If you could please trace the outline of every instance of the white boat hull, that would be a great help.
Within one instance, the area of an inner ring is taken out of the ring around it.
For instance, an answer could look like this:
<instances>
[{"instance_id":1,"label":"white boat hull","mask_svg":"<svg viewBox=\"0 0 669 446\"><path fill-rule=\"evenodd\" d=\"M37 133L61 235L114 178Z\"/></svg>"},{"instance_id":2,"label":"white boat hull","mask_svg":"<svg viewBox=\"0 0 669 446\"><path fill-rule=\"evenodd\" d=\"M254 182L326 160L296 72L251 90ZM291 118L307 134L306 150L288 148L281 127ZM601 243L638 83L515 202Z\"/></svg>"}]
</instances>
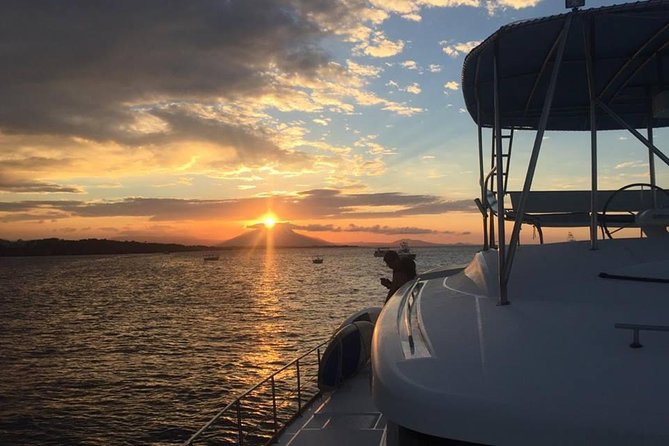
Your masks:
<instances>
[{"instance_id":1,"label":"white boat hull","mask_svg":"<svg viewBox=\"0 0 669 446\"><path fill-rule=\"evenodd\" d=\"M604 271L629 271L637 275L647 264L654 275L669 271L669 243L665 240L640 239L604 241L597 252L589 250L587 242L520 247L509 288L510 306L497 306L496 251L480 252L464 272L422 282L422 288L412 299L407 289L401 290L387 303L377 322L372 348L374 403L392 423L436 437L493 445L580 444L589 445L669 444L669 407L663 399L669 392L669 333L641 332L642 349L631 349L632 332L614 328L615 323L649 324L669 327L669 284L604 279L597 276Z\"/></svg>"}]
</instances>

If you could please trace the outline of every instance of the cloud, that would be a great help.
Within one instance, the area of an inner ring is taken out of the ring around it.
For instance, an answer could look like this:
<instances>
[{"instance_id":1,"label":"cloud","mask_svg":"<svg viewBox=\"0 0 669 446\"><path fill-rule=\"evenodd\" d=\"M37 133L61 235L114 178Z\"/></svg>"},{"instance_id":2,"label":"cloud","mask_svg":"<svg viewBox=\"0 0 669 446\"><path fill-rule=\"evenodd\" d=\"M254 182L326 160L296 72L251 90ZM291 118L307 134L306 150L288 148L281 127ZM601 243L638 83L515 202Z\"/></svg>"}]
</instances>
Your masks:
<instances>
[{"instance_id":1,"label":"cloud","mask_svg":"<svg viewBox=\"0 0 669 446\"><path fill-rule=\"evenodd\" d=\"M390 13L398 14L399 15L410 20L414 19L412 16L418 13L422 7L451 7L466 6L479 7L479 0L371 0L370 2L376 7Z\"/></svg>"},{"instance_id":2,"label":"cloud","mask_svg":"<svg viewBox=\"0 0 669 446\"><path fill-rule=\"evenodd\" d=\"M399 64L401 65L401 66L410 70L416 70L419 68L418 67L415 61L411 60L407 60Z\"/></svg>"},{"instance_id":3,"label":"cloud","mask_svg":"<svg viewBox=\"0 0 669 446\"><path fill-rule=\"evenodd\" d=\"M322 126L326 126L330 123L331 119L327 118L316 118L311 121L317 124Z\"/></svg>"},{"instance_id":4,"label":"cloud","mask_svg":"<svg viewBox=\"0 0 669 446\"><path fill-rule=\"evenodd\" d=\"M421 89L420 85L417 83L412 83L406 87L405 91L412 94L420 94L422 90Z\"/></svg>"},{"instance_id":5,"label":"cloud","mask_svg":"<svg viewBox=\"0 0 669 446\"><path fill-rule=\"evenodd\" d=\"M431 73L436 73L441 72L442 68L442 66L437 64L430 64L428 68Z\"/></svg>"},{"instance_id":6,"label":"cloud","mask_svg":"<svg viewBox=\"0 0 669 446\"><path fill-rule=\"evenodd\" d=\"M356 51L372 57L383 58L394 56L401 53L404 48L404 42L401 40L393 41L388 39L382 31L375 31L372 38L369 41L360 43L356 48Z\"/></svg>"},{"instance_id":7,"label":"cloud","mask_svg":"<svg viewBox=\"0 0 669 446\"><path fill-rule=\"evenodd\" d=\"M155 120L157 132L165 125L151 117L151 108L146 106L165 100L201 100L211 97L218 97L227 101L250 95L255 96L269 91L275 73L300 73L312 75L329 60L317 45L323 34L305 14L306 6L292 7L286 2L269 1L235 2L195 1L189 9L180 4L149 0L139 3L121 0L106 3L44 1L27 5L22 2L11 2L2 9L6 21L2 31L18 44L3 46L4 69L0 75L0 92L4 98L0 110L0 126L3 131L76 135L97 139L127 137L131 126L142 116Z\"/></svg>"},{"instance_id":8,"label":"cloud","mask_svg":"<svg viewBox=\"0 0 669 446\"><path fill-rule=\"evenodd\" d=\"M462 6L479 7L479 0L419 0L418 3L425 6L432 7L457 7Z\"/></svg>"},{"instance_id":9,"label":"cloud","mask_svg":"<svg viewBox=\"0 0 669 446\"><path fill-rule=\"evenodd\" d=\"M487 10L490 15L494 15L498 9L504 10L509 8L514 9L521 9L529 7L533 7L537 5L541 0L486 0L485 5Z\"/></svg>"},{"instance_id":10,"label":"cloud","mask_svg":"<svg viewBox=\"0 0 669 446\"><path fill-rule=\"evenodd\" d=\"M451 43L448 41L441 41L440 43L442 46L442 51L446 54L454 58L459 56L463 54L469 53L472 49L481 43L481 41L472 41Z\"/></svg>"},{"instance_id":11,"label":"cloud","mask_svg":"<svg viewBox=\"0 0 669 446\"><path fill-rule=\"evenodd\" d=\"M648 162L645 162L641 160L635 160L633 161L629 161L620 163L616 165L615 165L614 169L618 170L622 169L637 168L647 168L648 166Z\"/></svg>"},{"instance_id":12,"label":"cloud","mask_svg":"<svg viewBox=\"0 0 669 446\"><path fill-rule=\"evenodd\" d=\"M389 235L420 234L454 234L454 231L441 231L423 228L413 227L390 227L386 225L360 226L351 223L347 228L343 229L348 232L363 232Z\"/></svg>"},{"instance_id":13,"label":"cloud","mask_svg":"<svg viewBox=\"0 0 669 446\"><path fill-rule=\"evenodd\" d=\"M273 194L266 196L220 200L210 200L130 197L118 200L93 201L59 200L29 200L17 202L0 202L0 218L10 219L23 218L32 219L78 217L141 217L156 221L225 220L252 220L257 218L269 208L282 219L353 218L379 218L475 211L475 207L472 200L447 201L434 195L412 195L395 192L377 193L345 193L336 189L315 189L291 194Z\"/></svg>"},{"instance_id":14,"label":"cloud","mask_svg":"<svg viewBox=\"0 0 669 446\"><path fill-rule=\"evenodd\" d=\"M410 14L406 14L402 15L402 19L403 18L410 21L418 22L422 21L422 16L419 14L414 13Z\"/></svg>"},{"instance_id":15,"label":"cloud","mask_svg":"<svg viewBox=\"0 0 669 446\"><path fill-rule=\"evenodd\" d=\"M305 231L310 232L341 232L342 230L341 226L336 226L332 224L315 224L303 225L289 224L292 229Z\"/></svg>"},{"instance_id":16,"label":"cloud","mask_svg":"<svg viewBox=\"0 0 669 446\"><path fill-rule=\"evenodd\" d=\"M73 193L77 194L85 192L81 188L73 186L65 186L47 182L31 180L27 180L10 176L3 173L2 167L0 167L0 192L23 193Z\"/></svg>"},{"instance_id":17,"label":"cloud","mask_svg":"<svg viewBox=\"0 0 669 446\"><path fill-rule=\"evenodd\" d=\"M456 91L459 90L459 83L454 81L449 81L444 84L444 88L448 90L452 90Z\"/></svg>"},{"instance_id":18,"label":"cloud","mask_svg":"<svg viewBox=\"0 0 669 446\"><path fill-rule=\"evenodd\" d=\"M349 71L355 74L366 77L378 77L383 70L381 67L375 67L377 66L359 64L351 60L347 60L347 63Z\"/></svg>"},{"instance_id":19,"label":"cloud","mask_svg":"<svg viewBox=\"0 0 669 446\"><path fill-rule=\"evenodd\" d=\"M292 229L310 232L360 232L390 235L409 235L432 234L458 234L453 231L442 231L424 228L414 227L394 227L383 225L364 226L353 224L346 226L341 226L330 224L318 224L300 225L290 224Z\"/></svg>"},{"instance_id":20,"label":"cloud","mask_svg":"<svg viewBox=\"0 0 669 446\"><path fill-rule=\"evenodd\" d=\"M206 0L166 3L162 0L98 2L39 1L35 2L9 2L3 6L3 68L0 75L0 153L12 153L11 159L0 159L0 175L12 173L15 182L47 192L75 192L75 186L60 186L64 178L87 177L93 172L110 176L141 174L181 169L185 172L210 173L225 166L227 170L271 164L275 170L290 172L309 168L319 162L311 153L306 129L299 125L286 129L276 112L336 113L349 114L362 107L373 107L407 117L421 110L380 97L368 89L368 80L379 76L381 68L348 60L345 65L336 64L322 48L323 39L346 39L366 54L384 58L402 51L405 42L388 39L377 27L390 13L362 2L315 2L308 0L256 0L249 2ZM344 150L335 154L340 163L350 162ZM5 189L19 190L14 183Z\"/></svg>"},{"instance_id":21,"label":"cloud","mask_svg":"<svg viewBox=\"0 0 669 446\"><path fill-rule=\"evenodd\" d=\"M420 113L424 110L419 107L415 107L407 106L403 104L387 103L383 108L383 110L393 111L399 115L408 116L412 116L416 114Z\"/></svg>"}]
</instances>

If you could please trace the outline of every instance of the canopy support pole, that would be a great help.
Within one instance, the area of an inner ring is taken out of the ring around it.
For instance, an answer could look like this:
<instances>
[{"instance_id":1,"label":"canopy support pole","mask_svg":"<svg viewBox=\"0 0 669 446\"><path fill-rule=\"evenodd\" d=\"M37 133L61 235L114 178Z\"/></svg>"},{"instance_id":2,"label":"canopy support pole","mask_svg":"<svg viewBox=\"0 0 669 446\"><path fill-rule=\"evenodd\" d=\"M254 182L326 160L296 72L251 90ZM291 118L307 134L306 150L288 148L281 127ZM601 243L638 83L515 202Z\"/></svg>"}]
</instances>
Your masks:
<instances>
[{"instance_id":1,"label":"canopy support pole","mask_svg":"<svg viewBox=\"0 0 669 446\"><path fill-rule=\"evenodd\" d=\"M590 234L591 250L597 250L597 226L598 222L597 207L598 176L597 149L596 95L595 86L595 76L593 62L593 53L594 49L593 42L593 23L590 19L587 24L583 20L584 32L584 47L590 103L590 121L591 143L591 193Z\"/></svg>"},{"instance_id":2,"label":"canopy support pole","mask_svg":"<svg viewBox=\"0 0 669 446\"><path fill-rule=\"evenodd\" d=\"M479 161L480 178L481 196L481 201L483 209L482 217L483 219L483 250L485 251L489 249L488 229L488 208L486 196L486 191L484 177L484 171L483 162L484 164L483 153L482 128L480 124L478 124L478 139ZM477 100L477 111L480 106Z\"/></svg>"},{"instance_id":3,"label":"canopy support pole","mask_svg":"<svg viewBox=\"0 0 669 446\"><path fill-rule=\"evenodd\" d=\"M547 126L549 116L556 87L558 75L564 53L572 19L572 13L566 19L560 37L559 47L556 55L555 60L538 127L523 188L518 207L517 213L509 246L509 252L503 269L499 269L502 273L501 281L504 289L505 294L516 250L518 245L521 227L524 216L527 199L530 191L542 143L545 130Z\"/></svg>"},{"instance_id":4,"label":"canopy support pole","mask_svg":"<svg viewBox=\"0 0 669 446\"><path fill-rule=\"evenodd\" d=\"M669 166L669 158L658 148L656 146L628 124L618 115L601 100L597 100L597 104L618 123L625 128L641 142L648 147L649 150L666 164Z\"/></svg>"},{"instance_id":5,"label":"canopy support pole","mask_svg":"<svg viewBox=\"0 0 669 446\"><path fill-rule=\"evenodd\" d=\"M477 60L476 71L474 85L476 101L478 147L479 163L479 167L481 195L480 199L482 207L483 231L483 250L485 251L489 249L488 229L488 205L486 195L486 188L484 176L484 163L482 127L480 123L481 119L480 114L480 97L478 91L479 60Z\"/></svg>"},{"instance_id":6,"label":"canopy support pole","mask_svg":"<svg viewBox=\"0 0 669 446\"><path fill-rule=\"evenodd\" d=\"M495 232L495 214L492 208L490 213L489 228L489 241L490 247L495 249L497 247L496 243ZM493 175L496 169L494 153L495 154L494 146L495 144L495 129L491 127L491 148L490 171ZM490 179L490 189L491 193L494 192L494 188L493 184L494 179ZM486 196L487 194L487 183L490 173L484 182L486 186Z\"/></svg>"},{"instance_id":7,"label":"canopy support pole","mask_svg":"<svg viewBox=\"0 0 669 446\"><path fill-rule=\"evenodd\" d=\"M653 142L653 123L652 98L649 88L648 95L648 114L647 137L648 141L652 146ZM650 147L648 151L649 161L649 178L651 186L656 186L656 181L655 162L654 155ZM653 189L653 207L656 208L657 206L657 198L656 189Z\"/></svg>"},{"instance_id":8,"label":"canopy support pole","mask_svg":"<svg viewBox=\"0 0 669 446\"><path fill-rule=\"evenodd\" d=\"M504 201L504 180L502 168L503 159L502 152L501 123L499 93L499 40L496 40L494 46L493 66L494 100L494 138L496 161L497 202L498 244L498 272L499 296L498 305L508 305L507 288L502 273L505 269L506 254L505 251L506 240L505 236Z\"/></svg>"}]
</instances>

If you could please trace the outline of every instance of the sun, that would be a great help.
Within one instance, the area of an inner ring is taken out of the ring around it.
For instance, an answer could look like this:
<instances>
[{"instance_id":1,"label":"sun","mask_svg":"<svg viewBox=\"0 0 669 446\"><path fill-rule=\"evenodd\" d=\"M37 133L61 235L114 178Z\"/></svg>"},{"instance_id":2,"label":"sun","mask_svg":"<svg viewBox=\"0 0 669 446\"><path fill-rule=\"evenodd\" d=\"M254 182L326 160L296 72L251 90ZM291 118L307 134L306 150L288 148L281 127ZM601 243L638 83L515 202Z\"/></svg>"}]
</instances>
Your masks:
<instances>
[{"instance_id":1,"label":"sun","mask_svg":"<svg viewBox=\"0 0 669 446\"><path fill-rule=\"evenodd\" d=\"M264 218L263 223L265 227L265 228L270 229L274 227L276 223L276 222L275 218L271 215L269 215Z\"/></svg>"}]
</instances>

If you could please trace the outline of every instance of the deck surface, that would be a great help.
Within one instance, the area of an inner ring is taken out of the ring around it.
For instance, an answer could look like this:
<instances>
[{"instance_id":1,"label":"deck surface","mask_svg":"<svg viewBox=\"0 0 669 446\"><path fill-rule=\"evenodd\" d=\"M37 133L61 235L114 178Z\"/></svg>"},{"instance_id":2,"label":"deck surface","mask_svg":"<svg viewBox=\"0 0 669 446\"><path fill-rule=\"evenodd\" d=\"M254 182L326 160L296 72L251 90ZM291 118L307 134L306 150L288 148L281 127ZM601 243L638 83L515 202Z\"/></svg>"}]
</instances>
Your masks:
<instances>
[{"instance_id":1,"label":"deck surface","mask_svg":"<svg viewBox=\"0 0 669 446\"><path fill-rule=\"evenodd\" d=\"M359 446L381 445L384 437L386 422L382 415L375 407L370 394L370 368L368 367L357 375L343 383L339 389L316 400L307 411L287 428L278 440L278 445L285 446L302 446L315 445L319 446L342 445Z\"/></svg>"}]
</instances>

